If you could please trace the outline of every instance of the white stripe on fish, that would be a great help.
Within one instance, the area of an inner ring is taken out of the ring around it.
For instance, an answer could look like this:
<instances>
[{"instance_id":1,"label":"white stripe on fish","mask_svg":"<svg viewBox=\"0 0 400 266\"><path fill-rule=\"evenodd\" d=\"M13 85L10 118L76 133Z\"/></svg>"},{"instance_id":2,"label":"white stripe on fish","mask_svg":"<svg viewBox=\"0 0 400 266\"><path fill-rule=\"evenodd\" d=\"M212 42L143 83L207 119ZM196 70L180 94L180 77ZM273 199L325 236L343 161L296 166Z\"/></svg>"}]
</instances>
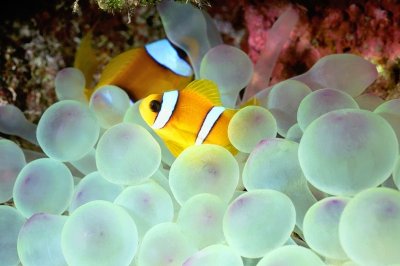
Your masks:
<instances>
[{"instance_id":1,"label":"white stripe on fish","mask_svg":"<svg viewBox=\"0 0 400 266\"><path fill-rule=\"evenodd\" d=\"M175 109L179 96L179 91L176 90L172 91L164 92L162 100L161 109L156 118L154 124L153 122L152 128L156 129L160 129L163 128L170 119Z\"/></svg>"},{"instance_id":2,"label":"white stripe on fish","mask_svg":"<svg viewBox=\"0 0 400 266\"><path fill-rule=\"evenodd\" d=\"M221 116L225 109L224 107L220 106L215 106L210 109L210 110L207 114L202 124L199 132L196 139L195 144L197 145L202 144L207 137L211 131L213 127L218 120L220 116Z\"/></svg>"}]
</instances>

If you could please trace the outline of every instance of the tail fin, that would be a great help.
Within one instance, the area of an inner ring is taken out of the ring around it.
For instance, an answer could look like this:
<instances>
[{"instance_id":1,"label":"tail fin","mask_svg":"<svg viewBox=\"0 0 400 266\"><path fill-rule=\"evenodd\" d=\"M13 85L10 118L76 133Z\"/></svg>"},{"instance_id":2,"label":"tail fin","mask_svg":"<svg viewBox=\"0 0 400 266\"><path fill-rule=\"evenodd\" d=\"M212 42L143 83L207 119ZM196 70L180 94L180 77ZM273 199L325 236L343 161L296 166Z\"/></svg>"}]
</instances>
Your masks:
<instances>
[{"instance_id":1,"label":"tail fin","mask_svg":"<svg viewBox=\"0 0 400 266\"><path fill-rule=\"evenodd\" d=\"M241 108L248 106L261 106L260 102L259 101L256 97L253 97L246 102L241 104L240 107Z\"/></svg>"}]
</instances>

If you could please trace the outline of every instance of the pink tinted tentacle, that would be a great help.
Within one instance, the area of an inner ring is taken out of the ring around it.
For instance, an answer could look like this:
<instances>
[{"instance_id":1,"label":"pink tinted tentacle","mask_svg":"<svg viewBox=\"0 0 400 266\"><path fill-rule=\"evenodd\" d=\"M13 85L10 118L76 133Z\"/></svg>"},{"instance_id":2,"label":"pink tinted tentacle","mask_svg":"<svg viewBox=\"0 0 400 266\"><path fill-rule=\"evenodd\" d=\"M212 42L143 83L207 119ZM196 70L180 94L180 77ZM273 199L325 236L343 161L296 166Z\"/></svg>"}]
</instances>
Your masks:
<instances>
[{"instance_id":1,"label":"pink tinted tentacle","mask_svg":"<svg viewBox=\"0 0 400 266\"><path fill-rule=\"evenodd\" d=\"M245 91L242 102L246 102L261 90L267 88L274 67L281 51L284 45L289 38L291 33L299 18L298 12L291 7L288 7L280 16L267 33L267 41L254 68L254 73L250 82Z\"/></svg>"}]
</instances>

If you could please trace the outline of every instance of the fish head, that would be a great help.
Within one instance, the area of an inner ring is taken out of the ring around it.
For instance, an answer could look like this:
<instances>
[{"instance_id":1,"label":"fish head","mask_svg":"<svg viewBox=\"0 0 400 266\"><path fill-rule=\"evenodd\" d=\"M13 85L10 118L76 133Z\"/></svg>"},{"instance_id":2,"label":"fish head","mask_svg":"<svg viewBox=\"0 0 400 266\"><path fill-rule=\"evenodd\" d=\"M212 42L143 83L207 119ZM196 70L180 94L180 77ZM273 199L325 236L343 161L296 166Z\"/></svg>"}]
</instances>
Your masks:
<instances>
[{"instance_id":1,"label":"fish head","mask_svg":"<svg viewBox=\"0 0 400 266\"><path fill-rule=\"evenodd\" d=\"M139 107L139 111L144 121L151 127L152 127L155 122L156 119L161 110L162 102L162 94L151 94L142 100Z\"/></svg>"}]
</instances>

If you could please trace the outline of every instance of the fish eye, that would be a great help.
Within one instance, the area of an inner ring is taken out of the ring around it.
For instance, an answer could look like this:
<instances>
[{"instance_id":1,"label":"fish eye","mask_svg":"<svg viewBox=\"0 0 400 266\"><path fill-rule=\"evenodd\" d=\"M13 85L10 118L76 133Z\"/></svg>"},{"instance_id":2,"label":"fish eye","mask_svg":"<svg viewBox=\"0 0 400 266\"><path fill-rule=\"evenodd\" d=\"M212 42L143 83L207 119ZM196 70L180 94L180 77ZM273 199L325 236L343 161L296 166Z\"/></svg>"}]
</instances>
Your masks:
<instances>
[{"instance_id":1,"label":"fish eye","mask_svg":"<svg viewBox=\"0 0 400 266\"><path fill-rule=\"evenodd\" d=\"M155 112L159 112L161 109L161 102L160 102L156 100L153 100L151 101L149 106L152 111Z\"/></svg>"}]
</instances>

